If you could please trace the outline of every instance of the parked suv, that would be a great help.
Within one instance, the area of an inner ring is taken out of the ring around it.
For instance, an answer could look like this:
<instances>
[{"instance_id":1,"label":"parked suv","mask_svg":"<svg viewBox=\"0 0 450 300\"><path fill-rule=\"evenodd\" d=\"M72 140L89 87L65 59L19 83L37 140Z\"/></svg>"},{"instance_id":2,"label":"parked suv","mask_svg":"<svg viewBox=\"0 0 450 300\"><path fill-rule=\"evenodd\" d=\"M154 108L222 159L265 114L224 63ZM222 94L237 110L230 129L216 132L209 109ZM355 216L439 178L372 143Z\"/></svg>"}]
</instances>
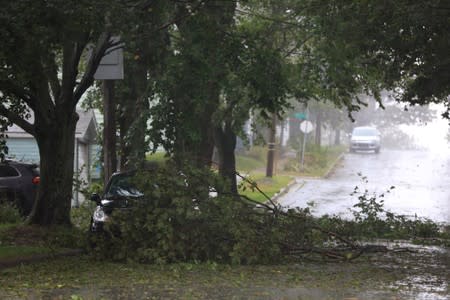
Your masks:
<instances>
[{"instance_id":1,"label":"parked suv","mask_svg":"<svg viewBox=\"0 0 450 300\"><path fill-rule=\"evenodd\" d=\"M40 181L38 165L29 163L7 160L0 163L0 199L5 199L15 203L22 215L26 216L31 212L35 199L38 187Z\"/></svg>"},{"instance_id":2,"label":"parked suv","mask_svg":"<svg viewBox=\"0 0 450 300\"><path fill-rule=\"evenodd\" d=\"M365 126L367 127L355 127L352 132L350 144L350 152L361 151L375 151L375 153L380 153L381 143L380 133L375 127L371 127Z\"/></svg>"}]
</instances>

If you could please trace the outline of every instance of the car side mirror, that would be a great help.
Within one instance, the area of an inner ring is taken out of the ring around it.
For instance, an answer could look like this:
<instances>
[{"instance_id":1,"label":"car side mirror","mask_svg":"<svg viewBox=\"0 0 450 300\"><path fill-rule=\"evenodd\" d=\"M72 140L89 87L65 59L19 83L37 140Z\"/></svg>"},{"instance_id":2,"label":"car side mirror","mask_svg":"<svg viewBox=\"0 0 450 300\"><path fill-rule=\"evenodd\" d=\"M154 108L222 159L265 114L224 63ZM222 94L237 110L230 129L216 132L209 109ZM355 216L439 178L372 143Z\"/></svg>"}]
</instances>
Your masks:
<instances>
[{"instance_id":1,"label":"car side mirror","mask_svg":"<svg viewBox=\"0 0 450 300\"><path fill-rule=\"evenodd\" d=\"M94 193L93 195L92 193L90 200L96 202L98 205L101 201L101 200L100 196L96 193Z\"/></svg>"}]
</instances>

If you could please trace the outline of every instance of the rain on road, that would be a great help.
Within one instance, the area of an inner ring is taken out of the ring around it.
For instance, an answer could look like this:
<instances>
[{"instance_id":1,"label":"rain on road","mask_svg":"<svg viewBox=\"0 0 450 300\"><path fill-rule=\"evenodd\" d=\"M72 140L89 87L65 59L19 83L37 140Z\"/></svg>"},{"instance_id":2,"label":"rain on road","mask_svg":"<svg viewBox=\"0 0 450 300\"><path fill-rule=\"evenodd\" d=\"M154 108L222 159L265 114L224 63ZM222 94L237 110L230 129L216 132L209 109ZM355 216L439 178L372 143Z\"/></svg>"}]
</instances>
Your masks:
<instances>
[{"instance_id":1,"label":"rain on road","mask_svg":"<svg viewBox=\"0 0 450 300\"><path fill-rule=\"evenodd\" d=\"M299 207L304 208L310 206L313 214L317 216L328 214L335 214L346 218L353 217L350 208L358 202L357 195L350 196L356 186L363 192L366 188L370 195L374 194L379 195L387 191L392 186L396 187L389 193L384 193L385 209L401 215L425 217L437 222L450 223L450 152L384 150L380 154L368 153L347 153L329 178L323 179L313 179L297 178L295 185L290 188L289 192L277 200L283 207ZM359 173L367 178L368 182L364 183Z\"/></svg>"}]
</instances>

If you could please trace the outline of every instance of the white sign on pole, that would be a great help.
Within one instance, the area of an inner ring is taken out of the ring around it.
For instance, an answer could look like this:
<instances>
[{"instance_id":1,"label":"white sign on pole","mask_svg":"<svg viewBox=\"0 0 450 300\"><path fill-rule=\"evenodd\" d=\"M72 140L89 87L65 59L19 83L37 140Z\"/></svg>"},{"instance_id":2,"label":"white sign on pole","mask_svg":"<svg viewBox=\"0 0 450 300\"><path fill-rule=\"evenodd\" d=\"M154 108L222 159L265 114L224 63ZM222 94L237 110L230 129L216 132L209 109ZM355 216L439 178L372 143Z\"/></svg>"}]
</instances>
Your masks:
<instances>
[{"instance_id":1,"label":"white sign on pole","mask_svg":"<svg viewBox=\"0 0 450 300\"><path fill-rule=\"evenodd\" d=\"M300 124L300 130L304 133L306 134L312 132L314 128L313 124L309 121L306 120L304 121Z\"/></svg>"}]
</instances>

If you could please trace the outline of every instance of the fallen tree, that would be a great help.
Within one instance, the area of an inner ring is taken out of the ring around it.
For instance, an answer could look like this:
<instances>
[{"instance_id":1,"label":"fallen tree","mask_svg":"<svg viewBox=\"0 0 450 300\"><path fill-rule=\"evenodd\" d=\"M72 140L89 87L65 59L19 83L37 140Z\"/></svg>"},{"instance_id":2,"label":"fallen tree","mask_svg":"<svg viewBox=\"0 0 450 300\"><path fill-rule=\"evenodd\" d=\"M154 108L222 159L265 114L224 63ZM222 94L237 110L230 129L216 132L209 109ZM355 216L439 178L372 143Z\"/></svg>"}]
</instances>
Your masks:
<instances>
[{"instance_id":1,"label":"fallen tree","mask_svg":"<svg viewBox=\"0 0 450 300\"><path fill-rule=\"evenodd\" d=\"M258 203L247 197L228 193L226 185L219 176L207 169L201 170L187 165L181 169L168 162L166 166L155 171L139 173L135 178L135 184L145 193L145 198L135 202L131 209L114 211L102 238L97 238L95 252L114 260L131 260L148 263L164 263L202 261L213 261L221 263L244 264L273 264L305 260L350 261L367 254L405 251L414 251L403 247L391 247L375 242L367 243L369 238L383 237L412 238L422 236L440 236L439 227L427 220L417 220L413 222L393 215L386 219L372 216L373 208L367 202L364 193L360 197L360 206L366 205L355 220L343 220L335 216L313 217L308 209L286 209L276 204L268 197L266 203ZM256 184L241 176L241 183L252 189L260 190ZM204 190L205 185L218 192L217 196L205 195ZM377 205L378 212L382 211Z\"/></svg>"}]
</instances>

